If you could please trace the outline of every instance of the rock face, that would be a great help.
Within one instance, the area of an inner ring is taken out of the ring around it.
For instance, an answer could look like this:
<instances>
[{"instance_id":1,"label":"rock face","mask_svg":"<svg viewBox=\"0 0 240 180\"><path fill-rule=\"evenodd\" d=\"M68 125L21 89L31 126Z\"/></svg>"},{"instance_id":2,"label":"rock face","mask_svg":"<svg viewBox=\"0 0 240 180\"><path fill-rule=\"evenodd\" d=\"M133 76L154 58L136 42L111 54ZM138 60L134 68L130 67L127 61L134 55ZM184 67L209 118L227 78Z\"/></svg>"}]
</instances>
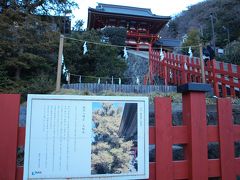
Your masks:
<instances>
[{"instance_id":1,"label":"rock face","mask_svg":"<svg viewBox=\"0 0 240 180\"><path fill-rule=\"evenodd\" d=\"M129 78L126 80L131 84L137 84L137 76L139 79L139 83L142 84L143 84L144 80L144 76L148 73L149 64L148 59L149 59L148 52L136 51L132 50L128 50L128 59L126 60L127 62L128 68L125 73L124 75Z\"/></svg>"},{"instance_id":2,"label":"rock face","mask_svg":"<svg viewBox=\"0 0 240 180\"><path fill-rule=\"evenodd\" d=\"M27 109L26 105L22 105L20 106L19 117L19 126L21 127L25 127L26 123L26 107Z\"/></svg>"},{"instance_id":3,"label":"rock face","mask_svg":"<svg viewBox=\"0 0 240 180\"><path fill-rule=\"evenodd\" d=\"M240 105L233 105L233 120L234 124L236 124L240 125L240 106L239 108Z\"/></svg>"}]
</instances>

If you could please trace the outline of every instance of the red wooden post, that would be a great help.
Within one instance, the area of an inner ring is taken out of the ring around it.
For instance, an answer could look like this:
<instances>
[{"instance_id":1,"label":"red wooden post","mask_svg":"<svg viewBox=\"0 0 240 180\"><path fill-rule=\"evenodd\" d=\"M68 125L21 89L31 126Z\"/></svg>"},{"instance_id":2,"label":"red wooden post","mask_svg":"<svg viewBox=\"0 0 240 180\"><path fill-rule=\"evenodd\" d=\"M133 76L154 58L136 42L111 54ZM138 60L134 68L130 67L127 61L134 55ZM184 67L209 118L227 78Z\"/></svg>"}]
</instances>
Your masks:
<instances>
[{"instance_id":1,"label":"red wooden post","mask_svg":"<svg viewBox=\"0 0 240 180\"><path fill-rule=\"evenodd\" d=\"M173 81L173 84L177 85L178 73L177 67L175 66L175 62L172 64L174 65L173 74L173 79L172 77Z\"/></svg>"},{"instance_id":2,"label":"red wooden post","mask_svg":"<svg viewBox=\"0 0 240 180\"><path fill-rule=\"evenodd\" d=\"M191 82L191 78L190 77L191 73L190 69L191 63L189 62L192 62L192 58L191 60L188 56L186 62L188 67L187 74L187 82ZM189 72L190 72L190 73L189 74Z\"/></svg>"},{"instance_id":3,"label":"red wooden post","mask_svg":"<svg viewBox=\"0 0 240 180\"><path fill-rule=\"evenodd\" d=\"M192 82L196 82L196 77L197 69L196 64L197 66L197 62L193 61L191 65L192 65L192 72L191 76ZM197 58L194 59L197 61Z\"/></svg>"},{"instance_id":4,"label":"red wooden post","mask_svg":"<svg viewBox=\"0 0 240 180\"><path fill-rule=\"evenodd\" d=\"M156 168L155 163L150 163L149 166L149 179L147 180L156 180Z\"/></svg>"},{"instance_id":5,"label":"red wooden post","mask_svg":"<svg viewBox=\"0 0 240 180\"><path fill-rule=\"evenodd\" d=\"M218 115L219 125L220 145L221 167L222 180L234 180L236 179L235 170L234 165L235 167L234 156L234 134L232 118L232 109L231 100L229 99L223 99L219 98L217 102Z\"/></svg>"},{"instance_id":6,"label":"red wooden post","mask_svg":"<svg viewBox=\"0 0 240 180\"><path fill-rule=\"evenodd\" d=\"M151 84L152 80L152 70L153 56L154 56L153 53L154 53L150 46L149 47L149 67L148 72L149 84Z\"/></svg>"},{"instance_id":7,"label":"red wooden post","mask_svg":"<svg viewBox=\"0 0 240 180\"><path fill-rule=\"evenodd\" d=\"M220 64L220 70L222 74L221 75L221 79L222 93L222 97L226 97L227 95L226 85L224 81L225 81L225 77L223 71L224 73L224 64L222 62L218 63Z\"/></svg>"},{"instance_id":8,"label":"red wooden post","mask_svg":"<svg viewBox=\"0 0 240 180\"><path fill-rule=\"evenodd\" d=\"M200 66L201 61L198 57L196 60L197 69L196 67L197 71L196 76L196 81L194 82L201 83L202 83L201 72L201 64Z\"/></svg>"},{"instance_id":9,"label":"red wooden post","mask_svg":"<svg viewBox=\"0 0 240 180\"><path fill-rule=\"evenodd\" d=\"M237 74L239 75L237 79L236 79L238 83L239 93L240 93L240 65L238 65L237 68ZM239 95L240 98L240 94Z\"/></svg>"},{"instance_id":10,"label":"red wooden post","mask_svg":"<svg viewBox=\"0 0 240 180\"><path fill-rule=\"evenodd\" d=\"M166 65L167 61L165 60L163 60L162 63L163 68L163 72L164 84L167 85L168 85L168 78L167 75L168 77L167 68L167 63Z\"/></svg>"},{"instance_id":11,"label":"red wooden post","mask_svg":"<svg viewBox=\"0 0 240 180\"><path fill-rule=\"evenodd\" d=\"M228 72L230 75L229 74L229 79L230 85L229 83L230 87L230 95L234 97L235 97L234 81L233 78L232 74L233 74L232 68L232 64L228 64Z\"/></svg>"},{"instance_id":12,"label":"red wooden post","mask_svg":"<svg viewBox=\"0 0 240 180\"><path fill-rule=\"evenodd\" d=\"M173 172L172 153L172 145L173 143L172 132L171 103L171 99L169 98L164 97L164 98L157 97L154 102L155 106L155 114L156 134L156 180L161 180L159 179L168 180L172 180L174 176Z\"/></svg>"},{"instance_id":13,"label":"red wooden post","mask_svg":"<svg viewBox=\"0 0 240 180\"><path fill-rule=\"evenodd\" d=\"M150 162L149 165L149 180L156 180L156 171L155 164L157 163L153 162ZM156 140L155 131L155 127L150 127L149 130L149 142L150 146L151 144L155 144Z\"/></svg>"},{"instance_id":14,"label":"red wooden post","mask_svg":"<svg viewBox=\"0 0 240 180\"><path fill-rule=\"evenodd\" d=\"M214 60L216 59L212 60L212 68L213 82L214 92L215 96L219 97L219 90L218 81L216 75L216 60Z\"/></svg>"},{"instance_id":15,"label":"red wooden post","mask_svg":"<svg viewBox=\"0 0 240 180\"><path fill-rule=\"evenodd\" d=\"M25 127L19 127L18 130L18 147L24 147L25 143ZM22 180L23 178L23 166L17 166L16 180Z\"/></svg>"},{"instance_id":16,"label":"red wooden post","mask_svg":"<svg viewBox=\"0 0 240 180\"><path fill-rule=\"evenodd\" d=\"M177 77L177 85L181 85L181 71L182 73L181 65L181 55L176 55L177 59L176 57L177 63L178 65L179 63L180 67L177 67L177 72L178 70Z\"/></svg>"},{"instance_id":17,"label":"red wooden post","mask_svg":"<svg viewBox=\"0 0 240 180\"><path fill-rule=\"evenodd\" d=\"M183 84L187 83L187 70L185 70L185 66L184 68L186 62L185 59L186 58L182 55L180 56L181 68L181 84Z\"/></svg>"},{"instance_id":18,"label":"red wooden post","mask_svg":"<svg viewBox=\"0 0 240 180\"><path fill-rule=\"evenodd\" d=\"M166 55L164 59L161 63L162 63L163 73L164 81L164 85L168 85L168 79L167 75L168 77L167 66L167 62L168 62L170 57L169 53L164 54Z\"/></svg>"},{"instance_id":19,"label":"red wooden post","mask_svg":"<svg viewBox=\"0 0 240 180\"><path fill-rule=\"evenodd\" d=\"M136 50L139 51L139 44L136 45Z\"/></svg>"},{"instance_id":20,"label":"red wooden post","mask_svg":"<svg viewBox=\"0 0 240 180\"><path fill-rule=\"evenodd\" d=\"M208 180L208 168L207 164L208 164L207 136L206 113L206 109L205 92L210 91L211 86L207 84L195 83L189 83L178 87L178 92L183 93L183 116L184 124L186 124L188 129L189 140L189 144L187 144L187 159L189 163L189 179L196 180Z\"/></svg>"},{"instance_id":21,"label":"red wooden post","mask_svg":"<svg viewBox=\"0 0 240 180\"><path fill-rule=\"evenodd\" d=\"M1 124L0 129L0 151L1 149L0 158L0 179L3 180L15 180L16 178L16 164L17 152L18 130L19 109L20 105L20 95L14 94L0 94L0 120Z\"/></svg>"}]
</instances>

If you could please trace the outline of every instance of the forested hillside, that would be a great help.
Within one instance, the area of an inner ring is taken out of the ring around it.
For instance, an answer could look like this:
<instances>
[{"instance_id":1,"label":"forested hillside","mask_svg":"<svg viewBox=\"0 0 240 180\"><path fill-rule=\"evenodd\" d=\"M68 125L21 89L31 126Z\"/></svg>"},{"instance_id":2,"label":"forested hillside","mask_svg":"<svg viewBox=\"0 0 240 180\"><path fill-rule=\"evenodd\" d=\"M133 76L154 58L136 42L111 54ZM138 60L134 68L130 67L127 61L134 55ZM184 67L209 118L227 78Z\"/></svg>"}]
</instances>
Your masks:
<instances>
[{"instance_id":1,"label":"forested hillside","mask_svg":"<svg viewBox=\"0 0 240 180\"><path fill-rule=\"evenodd\" d=\"M28 1L16 1L4 0L0 2L0 92L11 93L20 93L24 94L29 93L44 93L53 89L55 78L56 64L59 36L59 29L52 26L52 23L42 20L41 17L51 15L60 16L78 5L72 0L63 1L59 0L53 1L41 0L43 1L36 1L32 0Z\"/></svg>"},{"instance_id":2,"label":"forested hillside","mask_svg":"<svg viewBox=\"0 0 240 180\"><path fill-rule=\"evenodd\" d=\"M240 61L236 58L240 59L240 53L238 53L240 48L240 44L239 40L240 36L240 0L207 0L194 5L189 7L188 10L184 11L173 18L161 33L161 36L171 38L186 39L192 31L197 31L200 40L204 43L211 43L213 46L213 29L215 34L216 47L222 48L226 48L227 53L231 53L231 56L227 57L221 57L226 61L230 61L230 60L234 63L239 64ZM212 19L212 24L210 23ZM197 44L197 42L194 43Z\"/></svg>"},{"instance_id":3,"label":"forested hillside","mask_svg":"<svg viewBox=\"0 0 240 180\"><path fill-rule=\"evenodd\" d=\"M110 30L105 32L91 31L82 31L83 20L79 20L74 27L72 33L66 31L66 13L71 15L72 9L78 7L74 0L53 0L43 0L39 1L31 0L18 1L4 0L0 2L0 93L20 93L23 95L30 93L46 93L55 90L57 63L58 56L59 38L61 33L69 38L64 40L64 63L67 68L68 72L73 74L82 75L82 82L88 78L88 82L92 81L96 82L96 79L92 80L87 77L91 76L106 77L111 78L112 76L121 78L126 67L126 63L119 55L120 49L113 47L99 46L102 36L106 34L109 38L109 42L113 44L125 42L126 30ZM87 54L83 54L83 45L85 41L93 43L87 43L88 50ZM62 79L62 83L67 83L63 74ZM78 81L79 76L75 76L71 79ZM118 34L118 39L114 36Z\"/></svg>"}]
</instances>

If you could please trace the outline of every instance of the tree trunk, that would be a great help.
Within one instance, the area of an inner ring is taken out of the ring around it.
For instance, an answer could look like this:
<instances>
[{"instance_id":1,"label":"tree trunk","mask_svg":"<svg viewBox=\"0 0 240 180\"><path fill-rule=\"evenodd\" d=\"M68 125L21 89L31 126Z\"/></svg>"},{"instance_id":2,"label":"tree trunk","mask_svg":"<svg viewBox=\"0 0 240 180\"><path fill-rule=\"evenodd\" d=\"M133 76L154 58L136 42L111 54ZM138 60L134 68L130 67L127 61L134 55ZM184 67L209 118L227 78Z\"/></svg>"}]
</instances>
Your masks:
<instances>
[{"instance_id":1,"label":"tree trunk","mask_svg":"<svg viewBox=\"0 0 240 180\"><path fill-rule=\"evenodd\" d=\"M21 68L17 67L16 69L15 78L16 80L20 80Z\"/></svg>"}]
</instances>

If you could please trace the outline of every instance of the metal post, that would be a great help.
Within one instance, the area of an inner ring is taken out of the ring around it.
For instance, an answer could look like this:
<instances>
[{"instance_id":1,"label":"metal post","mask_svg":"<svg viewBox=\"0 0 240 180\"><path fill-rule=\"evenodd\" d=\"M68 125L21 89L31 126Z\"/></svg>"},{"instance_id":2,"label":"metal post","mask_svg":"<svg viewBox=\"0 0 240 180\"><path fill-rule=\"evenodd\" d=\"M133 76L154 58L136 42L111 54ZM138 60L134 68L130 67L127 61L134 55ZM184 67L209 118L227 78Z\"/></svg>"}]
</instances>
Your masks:
<instances>
[{"instance_id":1,"label":"metal post","mask_svg":"<svg viewBox=\"0 0 240 180\"><path fill-rule=\"evenodd\" d=\"M227 36L228 44L230 43L230 37L229 28L228 28L224 26L221 27L227 32Z\"/></svg>"},{"instance_id":2,"label":"metal post","mask_svg":"<svg viewBox=\"0 0 240 180\"><path fill-rule=\"evenodd\" d=\"M56 87L56 91L60 91L61 78L62 64L63 47L64 39L64 35L60 35L59 51L58 55L58 59L57 74Z\"/></svg>"},{"instance_id":3,"label":"metal post","mask_svg":"<svg viewBox=\"0 0 240 180\"><path fill-rule=\"evenodd\" d=\"M211 13L210 15L211 19L212 33L213 38L212 36L213 40L212 38L213 43L214 51L216 54L215 40L215 34L213 20L213 14Z\"/></svg>"},{"instance_id":4,"label":"metal post","mask_svg":"<svg viewBox=\"0 0 240 180\"><path fill-rule=\"evenodd\" d=\"M79 83L81 83L81 74L79 78Z\"/></svg>"},{"instance_id":5,"label":"metal post","mask_svg":"<svg viewBox=\"0 0 240 180\"><path fill-rule=\"evenodd\" d=\"M204 62L203 57L202 45L201 42L199 46L200 52L200 59L201 71L202 83L206 83L205 76Z\"/></svg>"},{"instance_id":6,"label":"metal post","mask_svg":"<svg viewBox=\"0 0 240 180\"><path fill-rule=\"evenodd\" d=\"M230 37L229 28L227 28L228 41L228 45L230 42Z\"/></svg>"},{"instance_id":7,"label":"metal post","mask_svg":"<svg viewBox=\"0 0 240 180\"><path fill-rule=\"evenodd\" d=\"M69 85L70 83L71 79L70 81L71 76L70 78L71 74L69 73L67 73L68 80L67 78L67 81Z\"/></svg>"},{"instance_id":8,"label":"metal post","mask_svg":"<svg viewBox=\"0 0 240 180\"><path fill-rule=\"evenodd\" d=\"M203 36L203 27L204 26L200 25L200 31L202 38Z\"/></svg>"}]
</instances>

